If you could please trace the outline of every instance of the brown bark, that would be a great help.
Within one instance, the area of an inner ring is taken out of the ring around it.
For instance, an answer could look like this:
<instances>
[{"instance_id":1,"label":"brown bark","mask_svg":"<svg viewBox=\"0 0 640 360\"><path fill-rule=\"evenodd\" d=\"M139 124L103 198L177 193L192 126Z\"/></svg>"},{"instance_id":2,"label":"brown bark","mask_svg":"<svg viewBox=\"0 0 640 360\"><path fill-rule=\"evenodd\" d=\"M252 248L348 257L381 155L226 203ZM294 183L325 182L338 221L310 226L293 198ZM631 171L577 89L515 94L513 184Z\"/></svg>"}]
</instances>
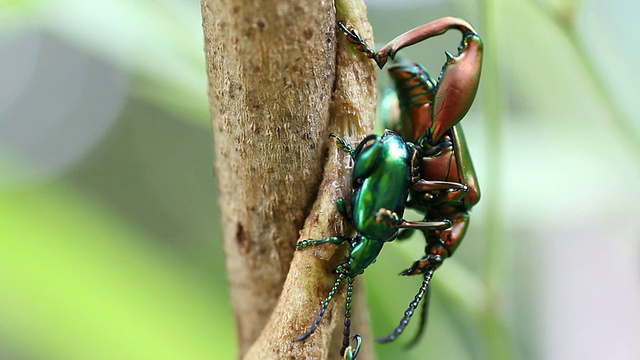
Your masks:
<instances>
[{"instance_id":1,"label":"brown bark","mask_svg":"<svg viewBox=\"0 0 640 360\"><path fill-rule=\"evenodd\" d=\"M239 0L202 0L202 7L210 98L216 157L216 173L219 181L224 241L233 308L237 322L240 355L248 359L314 359L339 357L335 337L341 337L344 299L344 290L335 297L316 333L302 343L292 341L312 324L321 303L336 279L331 270L344 256L342 250L333 257L336 247L331 244L294 253L293 245L300 239L324 237L344 233L341 217L336 213L335 200L348 194L350 181L349 158L329 142L329 132L335 132L354 144L371 130L375 108L375 82L373 63L348 48L342 35L336 36L336 7L328 1L284 0L255 1ZM363 2L353 3L337 4L338 17L357 27L370 41L371 30L367 22ZM365 346L358 359L372 358L371 348L367 347L368 315L362 291L356 291L352 330L365 335Z\"/></svg>"}]
</instances>

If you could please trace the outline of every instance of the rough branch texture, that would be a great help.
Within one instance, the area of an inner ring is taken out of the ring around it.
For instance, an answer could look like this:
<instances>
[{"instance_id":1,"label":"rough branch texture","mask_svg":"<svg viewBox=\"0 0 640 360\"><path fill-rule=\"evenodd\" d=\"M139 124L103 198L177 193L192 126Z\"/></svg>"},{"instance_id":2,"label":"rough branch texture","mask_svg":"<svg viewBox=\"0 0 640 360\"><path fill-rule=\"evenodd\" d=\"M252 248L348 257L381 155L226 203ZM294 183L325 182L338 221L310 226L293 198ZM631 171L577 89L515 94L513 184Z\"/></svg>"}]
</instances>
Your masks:
<instances>
[{"instance_id":1,"label":"rough branch texture","mask_svg":"<svg viewBox=\"0 0 640 360\"><path fill-rule=\"evenodd\" d=\"M375 82L373 64L351 50L336 49L334 3L325 1L288 0L284 1L202 0L209 89L216 156L216 172L219 179L224 238L232 300L238 328L240 354L248 359L317 358L337 358L341 339L344 296L342 290L329 308L317 333L303 342L292 341L310 326L322 301L336 278L330 272L344 254L340 251L330 262L336 246L312 248L294 254L293 245L300 238L320 238L345 232L333 201L347 194L349 182L349 156L338 151L328 139L329 132L341 134L354 143L371 131L375 108ZM357 7L347 4L338 5L338 16L359 28L366 38L372 34L365 18L364 5ZM356 293L352 330L362 333L368 340L368 315L363 294ZM371 349L366 347L358 358L372 358ZM336 327L339 338L330 332Z\"/></svg>"}]
</instances>

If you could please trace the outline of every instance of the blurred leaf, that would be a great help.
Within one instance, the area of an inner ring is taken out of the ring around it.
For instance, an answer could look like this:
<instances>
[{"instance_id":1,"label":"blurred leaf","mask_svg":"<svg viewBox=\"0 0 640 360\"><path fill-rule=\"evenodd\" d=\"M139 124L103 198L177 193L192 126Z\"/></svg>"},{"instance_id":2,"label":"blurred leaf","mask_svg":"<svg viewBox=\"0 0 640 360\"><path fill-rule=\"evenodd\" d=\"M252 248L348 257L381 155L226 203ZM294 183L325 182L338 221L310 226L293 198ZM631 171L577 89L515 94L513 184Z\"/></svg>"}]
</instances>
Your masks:
<instances>
[{"instance_id":1,"label":"blurred leaf","mask_svg":"<svg viewBox=\"0 0 640 360\"><path fill-rule=\"evenodd\" d=\"M0 33L6 33L20 29L24 27L32 26L36 24L38 15L44 8L49 0L0 0Z\"/></svg>"},{"instance_id":2,"label":"blurred leaf","mask_svg":"<svg viewBox=\"0 0 640 360\"><path fill-rule=\"evenodd\" d=\"M219 306L228 302L226 289L213 288L208 274L199 273L160 248L113 213L87 198L87 194L78 193L58 185L0 192L0 226L2 233L0 240L0 332L13 343L24 344L22 348L30 352L30 357L47 359L189 359L232 358L236 349L231 315L227 306Z\"/></svg>"},{"instance_id":3,"label":"blurred leaf","mask_svg":"<svg viewBox=\"0 0 640 360\"><path fill-rule=\"evenodd\" d=\"M60 0L48 8L47 15L44 25L54 33L130 71L138 77L138 81L134 87L135 94L164 106L165 109L179 115L181 119L209 127L207 97L207 87L206 70L204 63L203 40L199 7L190 2L167 0L148 2L134 2L122 0L98 0L89 2L81 0Z\"/></svg>"}]
</instances>

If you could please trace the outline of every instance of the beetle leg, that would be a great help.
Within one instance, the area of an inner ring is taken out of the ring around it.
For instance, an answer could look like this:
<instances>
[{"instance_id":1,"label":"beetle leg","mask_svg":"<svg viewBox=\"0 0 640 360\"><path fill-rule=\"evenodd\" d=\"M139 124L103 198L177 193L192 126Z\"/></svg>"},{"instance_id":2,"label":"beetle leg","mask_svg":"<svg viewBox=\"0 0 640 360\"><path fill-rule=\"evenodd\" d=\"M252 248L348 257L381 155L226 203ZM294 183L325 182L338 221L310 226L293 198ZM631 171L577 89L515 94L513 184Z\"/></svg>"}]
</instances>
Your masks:
<instances>
[{"instance_id":1,"label":"beetle leg","mask_svg":"<svg viewBox=\"0 0 640 360\"><path fill-rule=\"evenodd\" d=\"M328 243L332 243L338 245L351 240L351 237L339 236L331 236L333 237L324 238L320 240L308 239L301 241L296 244L296 250L301 250L309 246L313 246Z\"/></svg>"},{"instance_id":2,"label":"beetle leg","mask_svg":"<svg viewBox=\"0 0 640 360\"><path fill-rule=\"evenodd\" d=\"M294 340L296 341L300 341L305 339L315 332L320 323L323 316L330 302L337 291L341 282L347 277L348 272L345 266L347 263L338 266L337 270L339 274L332 288L327 296L323 302L316 318L314 322L307 332L303 333Z\"/></svg>"},{"instance_id":3,"label":"beetle leg","mask_svg":"<svg viewBox=\"0 0 640 360\"><path fill-rule=\"evenodd\" d=\"M384 67L389 57L394 58L397 52L403 48L444 33L451 29L458 29L462 34L462 40L458 48L458 56L445 52L447 59L438 79L433 104L428 106L432 114L425 124L429 124L431 132L430 140L433 145L439 142L440 138L466 115L475 97L479 83L482 63L483 46L482 41L473 27L467 22L461 19L450 17L444 17L410 30L392 40L377 52L366 43L355 29L346 27L341 21L337 24L345 34L348 41L355 45L356 49L375 61L380 68ZM433 103L428 99L433 95L434 91L424 91L409 85L402 85L398 88L409 91L401 99L411 100L412 104L416 105ZM412 75L421 75L419 84L428 86L429 82L421 78L428 76L428 72L415 70L408 66L399 67L399 75L392 74L393 78L400 81L414 81Z\"/></svg>"},{"instance_id":4,"label":"beetle leg","mask_svg":"<svg viewBox=\"0 0 640 360\"><path fill-rule=\"evenodd\" d=\"M403 229L445 229L451 227L452 223L446 219L439 221L419 221L421 222L408 221L399 217L395 212L385 208L381 208L374 214L376 221L377 221L386 225Z\"/></svg>"},{"instance_id":5,"label":"beetle leg","mask_svg":"<svg viewBox=\"0 0 640 360\"><path fill-rule=\"evenodd\" d=\"M432 181L420 179L411 188L416 191L467 191L468 189L467 185L459 183L446 181Z\"/></svg>"},{"instance_id":6,"label":"beetle leg","mask_svg":"<svg viewBox=\"0 0 640 360\"><path fill-rule=\"evenodd\" d=\"M410 268L403 271L399 274L406 276L421 274L425 273L432 269L434 270L441 265L443 261L451 255L451 253L442 240L438 236L438 230L434 231L424 231L427 242L427 246L425 250L425 255L420 259L414 262L414 263Z\"/></svg>"},{"instance_id":7,"label":"beetle leg","mask_svg":"<svg viewBox=\"0 0 640 360\"><path fill-rule=\"evenodd\" d=\"M422 284L414 298L405 312L403 317L397 326L392 333L385 337L376 340L380 343L385 343L393 341L403 332L406 326L409 322L415 310L419 304L427 290L430 281L434 271L435 271L435 267L431 267L425 274Z\"/></svg>"},{"instance_id":8,"label":"beetle leg","mask_svg":"<svg viewBox=\"0 0 640 360\"><path fill-rule=\"evenodd\" d=\"M439 238L447 252L450 257L459 245L465 234L469 223L469 214L465 211L462 212L457 212L448 216L448 219L452 222L452 226L446 229L438 229L434 231L435 235Z\"/></svg>"},{"instance_id":9,"label":"beetle leg","mask_svg":"<svg viewBox=\"0 0 640 360\"><path fill-rule=\"evenodd\" d=\"M450 226L448 228L436 229L423 229L427 244L424 257L417 261L409 268L399 273L406 276L422 274L431 269L437 268L444 260L452 255L464 237L469 223L469 215L466 211L450 213L445 221L449 222Z\"/></svg>"},{"instance_id":10,"label":"beetle leg","mask_svg":"<svg viewBox=\"0 0 640 360\"><path fill-rule=\"evenodd\" d=\"M427 325L428 321L428 312L431 300L431 289L429 286L426 291L424 300L422 302L420 321L418 325L418 331L410 342L405 345L405 349L409 349L416 345L418 341L423 335Z\"/></svg>"},{"instance_id":11,"label":"beetle leg","mask_svg":"<svg viewBox=\"0 0 640 360\"><path fill-rule=\"evenodd\" d=\"M481 71L483 46L480 37L474 33L468 33L463 36L463 40L459 48L458 57L446 52L447 60L440 74L434 105L434 119L432 127L432 142L437 143L442 136L465 116L474 100L478 88Z\"/></svg>"},{"instance_id":12,"label":"beetle leg","mask_svg":"<svg viewBox=\"0 0 640 360\"><path fill-rule=\"evenodd\" d=\"M351 336L351 341L355 341L355 349L353 346L349 345L345 350L343 354L343 360L356 360L357 354L358 354L361 347L362 341L361 337L359 334L355 334L352 338Z\"/></svg>"},{"instance_id":13,"label":"beetle leg","mask_svg":"<svg viewBox=\"0 0 640 360\"><path fill-rule=\"evenodd\" d=\"M376 59L377 64L382 68L386 62L388 57L394 58L396 53L401 49L432 37L440 35L451 29L458 29L462 34L462 40L458 48L458 56L446 52L447 61L443 67L437 83L437 89L433 107L433 114L430 126L432 136L430 140L436 144L445 132L461 120L468 111L476 95L481 72L483 48L482 41L473 27L467 22L461 19L450 17L444 17L415 28L408 31L394 39L378 51L376 55L370 57Z\"/></svg>"},{"instance_id":14,"label":"beetle leg","mask_svg":"<svg viewBox=\"0 0 640 360\"><path fill-rule=\"evenodd\" d=\"M337 134L332 133L328 136L335 138L336 140L336 145L343 151L350 154L353 159L355 160L354 155L354 151L351 145L348 143L342 138L337 135Z\"/></svg>"},{"instance_id":15,"label":"beetle leg","mask_svg":"<svg viewBox=\"0 0 640 360\"><path fill-rule=\"evenodd\" d=\"M420 179L412 188L411 199L408 203L416 203L433 205L444 204L449 204L460 200L467 195L469 188L467 185L460 183L445 181L433 181Z\"/></svg>"},{"instance_id":16,"label":"beetle leg","mask_svg":"<svg viewBox=\"0 0 640 360\"><path fill-rule=\"evenodd\" d=\"M399 62L388 68L389 74L395 85L395 90L387 92L382 99L380 112L382 121L388 128L392 129L409 141L416 142L423 136L432 125L433 117L433 104L437 88L437 79L432 77L423 65L412 63Z\"/></svg>"},{"instance_id":17,"label":"beetle leg","mask_svg":"<svg viewBox=\"0 0 640 360\"><path fill-rule=\"evenodd\" d=\"M417 43L432 37L443 34L450 29L456 29L462 32L464 36L477 34L470 24L464 20L452 17L443 17L412 29L400 35L391 41L377 52L378 60L379 67L383 67L389 57L394 58L396 53L403 48Z\"/></svg>"},{"instance_id":18,"label":"beetle leg","mask_svg":"<svg viewBox=\"0 0 640 360\"><path fill-rule=\"evenodd\" d=\"M345 315L343 335L343 345L340 352L343 355L345 355L348 348L350 348L350 336L351 314L351 306L353 291L353 285L355 276L351 276L347 278L348 283L347 290L345 308ZM357 355L357 351L352 357L353 359Z\"/></svg>"},{"instance_id":19,"label":"beetle leg","mask_svg":"<svg viewBox=\"0 0 640 360\"><path fill-rule=\"evenodd\" d=\"M369 58L373 59L378 65L381 69L385 64L380 64L375 50L370 47L355 28L349 28L339 21L337 24L344 33L346 38L350 43L354 45L355 49L365 54Z\"/></svg>"},{"instance_id":20,"label":"beetle leg","mask_svg":"<svg viewBox=\"0 0 640 360\"><path fill-rule=\"evenodd\" d=\"M455 161L458 173L458 178L468 186L468 191L462 202L465 208L469 209L478 203L481 195L478 181L470 154L461 125L457 124L451 129L452 139L455 150Z\"/></svg>"},{"instance_id":21,"label":"beetle leg","mask_svg":"<svg viewBox=\"0 0 640 360\"><path fill-rule=\"evenodd\" d=\"M403 219L396 227L403 229L422 229L420 230L429 229L446 229L451 227L452 223L447 219L440 220L434 221L421 221L417 222L413 221L408 221Z\"/></svg>"}]
</instances>

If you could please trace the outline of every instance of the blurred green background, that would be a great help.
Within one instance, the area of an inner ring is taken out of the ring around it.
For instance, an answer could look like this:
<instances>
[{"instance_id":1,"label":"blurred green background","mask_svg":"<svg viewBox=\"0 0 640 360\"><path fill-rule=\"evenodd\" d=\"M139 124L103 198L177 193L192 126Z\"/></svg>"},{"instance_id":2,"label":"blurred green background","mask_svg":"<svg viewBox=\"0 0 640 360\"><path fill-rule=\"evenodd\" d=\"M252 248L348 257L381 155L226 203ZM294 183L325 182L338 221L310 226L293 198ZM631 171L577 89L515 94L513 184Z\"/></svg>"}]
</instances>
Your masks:
<instances>
[{"instance_id":1,"label":"blurred green background","mask_svg":"<svg viewBox=\"0 0 640 360\"><path fill-rule=\"evenodd\" d=\"M0 0L0 359L236 359L234 326L228 296L215 184L199 2L179 0L131 1L119 0ZM486 60L479 96L464 125L485 198L473 211L471 228L461 248L435 275L430 322L425 340L408 352L402 350L416 325L395 344L376 347L380 359L640 359L640 221L640 89L640 50L637 38L640 3L630 0L610 4L600 1L440 1L368 1L376 38L381 43L416 25L446 15L462 17L473 23L485 40ZM421 255L423 244L416 240L388 247L366 276L375 335L384 335L394 328L419 285L420 279L397 279L396 274ZM403 52L436 73L444 61L444 50L455 51L460 35L450 34Z\"/></svg>"}]
</instances>

